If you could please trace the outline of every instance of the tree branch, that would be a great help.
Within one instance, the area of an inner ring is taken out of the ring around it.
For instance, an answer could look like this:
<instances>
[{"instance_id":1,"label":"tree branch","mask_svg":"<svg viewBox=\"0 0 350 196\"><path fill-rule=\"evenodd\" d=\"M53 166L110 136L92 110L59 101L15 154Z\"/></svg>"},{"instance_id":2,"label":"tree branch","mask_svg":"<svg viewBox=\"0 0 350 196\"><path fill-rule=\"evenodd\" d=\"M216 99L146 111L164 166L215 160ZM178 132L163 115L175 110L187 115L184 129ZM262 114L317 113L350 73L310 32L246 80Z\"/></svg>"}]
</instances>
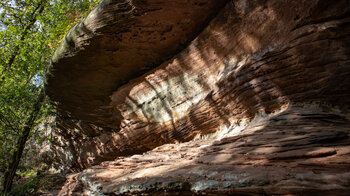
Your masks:
<instances>
[{"instance_id":1,"label":"tree branch","mask_svg":"<svg viewBox=\"0 0 350 196\"><path fill-rule=\"evenodd\" d=\"M20 38L20 42L24 41L29 32L29 31L33 26L37 20L37 17L43 12L44 8L41 1L34 10L31 15L31 20L29 20L29 23L24 30L23 33ZM20 43L17 45L16 45L13 51L14 51L11 55L8 62L4 67L4 69L1 74L1 75L5 73L3 72L8 72L11 68L17 56L18 56L20 47Z\"/></svg>"},{"instance_id":2,"label":"tree branch","mask_svg":"<svg viewBox=\"0 0 350 196\"><path fill-rule=\"evenodd\" d=\"M15 132L18 133L18 131L16 128L15 130L13 126L8 119L2 114L0 112L0 121L1 121L8 127Z\"/></svg>"}]
</instances>

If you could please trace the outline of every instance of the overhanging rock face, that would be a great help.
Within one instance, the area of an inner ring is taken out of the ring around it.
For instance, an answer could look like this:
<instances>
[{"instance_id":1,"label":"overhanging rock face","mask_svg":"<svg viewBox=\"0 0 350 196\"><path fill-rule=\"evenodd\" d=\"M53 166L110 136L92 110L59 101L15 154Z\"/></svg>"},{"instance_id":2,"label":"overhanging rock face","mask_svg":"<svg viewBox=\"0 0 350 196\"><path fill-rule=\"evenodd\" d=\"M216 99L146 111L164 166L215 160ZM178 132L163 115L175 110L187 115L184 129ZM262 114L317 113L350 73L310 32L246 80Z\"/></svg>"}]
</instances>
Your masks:
<instances>
[{"instance_id":1,"label":"overhanging rock face","mask_svg":"<svg viewBox=\"0 0 350 196\"><path fill-rule=\"evenodd\" d=\"M208 23L221 9L228 0L205 0L173 1L151 0L146 1L140 0L129 1L115 0L110 1L104 0L80 23L72 29L65 37L53 57L46 79L46 91L50 98L55 104L60 114L57 125L56 137L53 148L55 153L52 157L61 165L66 165L72 169L79 169L106 160L110 160L120 155L144 151L148 149L131 149L120 147L124 150L115 148L122 146L126 140L115 134L111 138L111 132L118 132L123 118L120 112L112 106L110 97L115 90L132 79L159 65L180 51L204 29Z\"/></svg>"},{"instance_id":2,"label":"overhanging rock face","mask_svg":"<svg viewBox=\"0 0 350 196\"><path fill-rule=\"evenodd\" d=\"M100 126L119 130L120 115L110 105L110 96L113 91L130 80L157 66L165 60L170 58L186 46L188 42L195 38L198 34L219 11L227 0L194 0L184 1L180 0L174 1L150 0L104 0L80 23L73 28L65 37L53 56L47 79L47 93L56 104L58 109L62 115L68 116L76 119L88 121Z\"/></svg>"},{"instance_id":3,"label":"overhanging rock face","mask_svg":"<svg viewBox=\"0 0 350 196\"><path fill-rule=\"evenodd\" d=\"M96 48L102 50L109 45L102 40L117 39L118 34L112 35L113 30L138 27L139 31L148 32L147 27L126 22L110 24L108 31L99 31L91 37L94 44L77 53L71 52L54 62L48 80L48 92L52 99L57 101L61 112L77 119L74 123L68 119L61 122L64 138L56 152L70 151L74 162L79 169L113 158L150 151L145 154L122 158L96 166L72 176L62 190L61 195L89 192L100 194L156 194L180 192L184 194L201 193L228 194L260 194L335 193L340 195L349 191L350 171L349 153L350 149L349 131L350 79L350 2L346 0L334 1L318 0L302 1L280 0L247 0L237 1L197 3L207 10L215 10L201 25L215 15L208 25L184 49L175 54L182 46L172 48L171 44L154 53L153 45L147 45L146 56L152 56L162 52L170 53L158 55L155 61L136 58L125 58L125 53L129 54L139 49L139 43L128 42L124 49L119 49L109 55L97 52L85 53ZM97 71L106 62L124 62L123 66L103 72ZM104 104L91 104L100 99L94 94L100 86L106 99ZM128 68L149 66L150 71L141 75ZM57 90L61 80L68 93L60 98ZM160 2L146 1L127 1L143 5L156 6ZM87 94L90 88L82 88L85 81L91 81L93 94ZM103 77L107 83L99 83L94 77ZM190 141L184 144L160 146L167 143L176 143ZM70 95L83 98L70 102ZM77 62L84 63L86 68L75 66ZM118 129L118 132L110 132L105 127ZM114 76L124 77L125 71L125 77L121 83ZM209 136L207 140L191 140ZM199 22L204 17L198 12ZM64 77L65 72L73 77ZM149 20L146 14L142 20ZM174 43L181 40L173 38ZM75 114L74 105L78 107ZM137 35L134 39L142 39ZM80 61L75 61L76 55ZM98 113L107 110L111 112Z\"/></svg>"}]
</instances>

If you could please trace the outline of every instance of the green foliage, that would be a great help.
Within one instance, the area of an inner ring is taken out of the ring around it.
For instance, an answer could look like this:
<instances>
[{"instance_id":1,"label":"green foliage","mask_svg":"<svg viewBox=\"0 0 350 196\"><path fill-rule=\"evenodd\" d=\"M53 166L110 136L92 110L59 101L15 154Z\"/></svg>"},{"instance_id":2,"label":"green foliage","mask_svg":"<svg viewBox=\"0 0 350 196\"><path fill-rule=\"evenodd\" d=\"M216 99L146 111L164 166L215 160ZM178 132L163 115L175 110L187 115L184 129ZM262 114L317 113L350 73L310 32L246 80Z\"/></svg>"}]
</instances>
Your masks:
<instances>
[{"instance_id":1,"label":"green foliage","mask_svg":"<svg viewBox=\"0 0 350 196\"><path fill-rule=\"evenodd\" d=\"M39 189L40 181L39 177L40 176L31 178L25 182L20 184L21 185L15 186L15 187L9 195L15 195L19 196L21 195L25 196L26 195L30 195L32 194Z\"/></svg>"},{"instance_id":2,"label":"green foliage","mask_svg":"<svg viewBox=\"0 0 350 196\"><path fill-rule=\"evenodd\" d=\"M22 172L19 170L16 171L16 174L21 177L23 178L27 178L35 176L36 172L36 171L33 167L32 169L26 170L23 172Z\"/></svg>"},{"instance_id":3,"label":"green foliage","mask_svg":"<svg viewBox=\"0 0 350 196\"><path fill-rule=\"evenodd\" d=\"M65 181L66 180L65 176L63 176L59 174L53 174L45 173L39 175L33 176L29 178L24 182L14 187L12 191L9 195L19 196L24 195L22 196L33 195L40 195L34 193L43 193L58 189L59 190L62 185Z\"/></svg>"},{"instance_id":4,"label":"green foliage","mask_svg":"<svg viewBox=\"0 0 350 196\"><path fill-rule=\"evenodd\" d=\"M99 0L1 0L0 5L0 173L8 168L11 157L17 149L17 141L23 135L23 131L32 116L34 107L38 99L39 94L43 87L43 80L50 58L65 34L76 22L86 15L87 11L97 4ZM54 110L48 101L42 103L30 129L37 128L34 132L40 131L39 126L48 116L54 115ZM31 132L29 138L34 134ZM38 140L43 139L38 136Z\"/></svg>"}]
</instances>

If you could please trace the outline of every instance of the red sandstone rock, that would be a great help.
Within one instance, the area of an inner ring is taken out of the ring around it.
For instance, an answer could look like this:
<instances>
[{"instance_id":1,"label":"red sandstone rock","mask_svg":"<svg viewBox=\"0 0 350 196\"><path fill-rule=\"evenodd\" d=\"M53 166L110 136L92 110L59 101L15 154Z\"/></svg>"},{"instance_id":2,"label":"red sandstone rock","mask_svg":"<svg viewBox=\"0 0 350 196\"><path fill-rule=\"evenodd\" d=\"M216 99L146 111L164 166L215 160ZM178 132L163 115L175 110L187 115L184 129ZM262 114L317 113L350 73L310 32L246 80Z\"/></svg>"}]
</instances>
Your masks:
<instances>
[{"instance_id":1,"label":"red sandstone rock","mask_svg":"<svg viewBox=\"0 0 350 196\"><path fill-rule=\"evenodd\" d=\"M83 46L84 50L74 53L67 51L68 56L58 57L51 68L47 86L49 94L57 102L61 113L72 116L65 119L61 118L59 125L61 130L57 135L64 135L64 139L57 138L55 148L56 157L60 158L67 151L72 155L62 158L62 162L70 162L67 166L77 170L119 157L116 161L103 163L70 177L60 194L67 195L88 192L107 194L163 194L168 193L195 194L315 194L346 195L350 192L349 149L350 62L349 58L350 46L350 2L346 0L333 1L319 0L302 1L280 0L247 0L243 1L228 1L224 8L213 1L197 9L175 7L198 19L197 27L186 40L196 37L188 46L175 55L183 47L171 44L180 42L181 37L175 37L165 46L159 43L145 45L146 54L137 52L139 42L129 38L115 43L127 43L113 55L107 55L111 32L126 28L140 27L141 35L147 34L149 28L133 23L133 17L106 27L111 30L101 32L89 38L94 44ZM274 117L263 116L259 125L254 121L236 136L221 136L224 129L232 133L242 125L261 113L270 114ZM120 67L99 72L115 62L122 62ZM134 74L133 70L148 66L151 71ZM216 12L219 12L203 31L195 35ZM210 140L191 140L208 134L214 134ZM141 6L170 6L166 3L160 5L152 1ZM204 10L211 10L210 6L216 7L204 18L199 17ZM161 15L157 14L151 18L138 16L144 23ZM67 89L66 94L57 95L63 89ZM290 105L286 111L279 113L286 105ZM64 79L68 68L70 76ZM146 153L129 157L120 156ZM140 36L145 41L151 38ZM87 53L98 50L102 53ZM155 53L157 57L147 58ZM81 119L72 121L71 117ZM188 143L162 145L182 142ZM180 24L173 27L183 28ZM97 103L100 98L105 101Z\"/></svg>"},{"instance_id":2,"label":"red sandstone rock","mask_svg":"<svg viewBox=\"0 0 350 196\"><path fill-rule=\"evenodd\" d=\"M60 195L72 195L84 193L89 193L95 195L136 195L140 194L153 195L181 195L204 194L225 195L229 194L236 195L342 195L348 195L350 191L350 121L340 114L314 105L305 105L303 106L290 106L284 111L268 116L264 115L258 116L244 129L237 133L231 130L221 137L213 135L212 138L192 141L184 143L163 145L141 155L121 158L92 167L80 173L69 176L66 184L61 191Z\"/></svg>"},{"instance_id":3,"label":"red sandstone rock","mask_svg":"<svg viewBox=\"0 0 350 196\"><path fill-rule=\"evenodd\" d=\"M85 19L74 27L64 38L54 55L46 79L46 91L59 110L61 115L85 121L106 128L118 130L120 121L118 111L114 111L110 104L110 96L113 91L130 80L156 67L165 60L170 58L184 48L189 42L195 38L198 34L219 11L228 0L174 0L170 1L156 0L103 0Z\"/></svg>"},{"instance_id":4,"label":"red sandstone rock","mask_svg":"<svg viewBox=\"0 0 350 196\"><path fill-rule=\"evenodd\" d=\"M111 114L98 107L89 111L107 121L111 120L120 126L120 132L112 132L105 127L98 127L95 121L79 121L80 125L88 126L95 133L91 136L83 134L85 129L75 125L78 120L71 122L67 121L60 123L61 131L57 134L74 139L62 141L59 148L55 146L57 152L69 151L72 155L61 162L72 162L72 168L82 168L123 155L141 153L163 144L167 143L188 141L197 135L212 133L225 126L229 126L242 118L251 118L259 111L271 112L286 103L314 101L337 105L345 109L349 106L349 35L349 22L347 1L338 1L334 3L327 1L290 2L292 1L245 1L229 2L204 31L185 49L173 58L151 71L118 88L114 93L110 89L111 99L110 108L114 108L115 112ZM66 77L67 72L56 72L59 76L49 78L48 91L63 93L53 84L63 82L57 78L62 74ZM68 64L57 64L56 67L74 64L73 58L88 58L79 53L79 57L63 58ZM107 92L105 87L88 80L87 83L95 85ZM67 107L71 104L85 104L77 100L61 107ZM72 91L76 87L65 86L66 92ZM95 77L96 72L86 72L90 77ZM126 65L133 67L133 61L125 61ZM72 67L71 74L82 71ZM97 54L89 58L99 59L101 55ZM109 58L117 59L123 57L117 55ZM59 99L59 96L52 95L53 99ZM94 99L97 95L91 96L85 98ZM124 74L117 71L110 74ZM77 77L68 84L73 82L82 77ZM79 107L85 110L91 106ZM73 107L67 111L76 111ZM67 93L66 98L70 97L71 93ZM107 81L111 78L103 76ZM84 96L80 92L77 97ZM86 48L92 48L89 44ZM87 60L81 63L91 62ZM119 83L115 83L116 89ZM55 71L51 72L55 76Z\"/></svg>"}]
</instances>

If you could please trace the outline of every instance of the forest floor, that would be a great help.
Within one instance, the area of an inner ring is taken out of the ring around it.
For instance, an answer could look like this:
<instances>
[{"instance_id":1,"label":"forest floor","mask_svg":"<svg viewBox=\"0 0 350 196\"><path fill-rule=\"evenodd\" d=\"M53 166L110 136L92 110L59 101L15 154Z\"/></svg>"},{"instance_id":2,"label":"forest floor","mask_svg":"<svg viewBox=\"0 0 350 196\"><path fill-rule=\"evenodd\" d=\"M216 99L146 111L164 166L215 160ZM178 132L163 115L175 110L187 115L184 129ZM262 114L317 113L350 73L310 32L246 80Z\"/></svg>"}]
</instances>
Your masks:
<instances>
[{"instance_id":1,"label":"forest floor","mask_svg":"<svg viewBox=\"0 0 350 196\"><path fill-rule=\"evenodd\" d=\"M58 194L66 179L65 175L58 173L45 172L45 173L40 174L30 177L18 179L15 182L13 190L11 195L44 195L49 196Z\"/></svg>"}]
</instances>

